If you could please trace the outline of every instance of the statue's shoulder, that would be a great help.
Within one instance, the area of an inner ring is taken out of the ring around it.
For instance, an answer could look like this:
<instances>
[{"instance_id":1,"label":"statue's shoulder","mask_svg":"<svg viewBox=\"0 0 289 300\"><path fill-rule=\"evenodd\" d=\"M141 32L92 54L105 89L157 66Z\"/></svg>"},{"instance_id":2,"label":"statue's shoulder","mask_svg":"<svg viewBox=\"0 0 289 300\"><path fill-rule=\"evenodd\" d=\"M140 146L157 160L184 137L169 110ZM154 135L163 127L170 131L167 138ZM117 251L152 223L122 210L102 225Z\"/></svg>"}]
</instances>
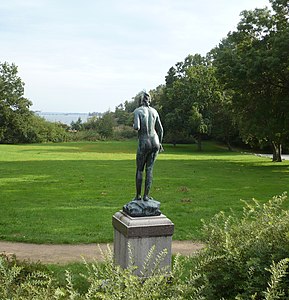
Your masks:
<instances>
[{"instance_id":1,"label":"statue's shoulder","mask_svg":"<svg viewBox=\"0 0 289 300\"><path fill-rule=\"evenodd\" d=\"M156 109L152 107L150 107L150 110L154 113L152 114L158 115L158 113Z\"/></svg>"},{"instance_id":2,"label":"statue's shoulder","mask_svg":"<svg viewBox=\"0 0 289 300\"><path fill-rule=\"evenodd\" d=\"M139 113L143 113L145 110L146 109L142 106L139 107L134 110L135 115L136 114Z\"/></svg>"}]
</instances>

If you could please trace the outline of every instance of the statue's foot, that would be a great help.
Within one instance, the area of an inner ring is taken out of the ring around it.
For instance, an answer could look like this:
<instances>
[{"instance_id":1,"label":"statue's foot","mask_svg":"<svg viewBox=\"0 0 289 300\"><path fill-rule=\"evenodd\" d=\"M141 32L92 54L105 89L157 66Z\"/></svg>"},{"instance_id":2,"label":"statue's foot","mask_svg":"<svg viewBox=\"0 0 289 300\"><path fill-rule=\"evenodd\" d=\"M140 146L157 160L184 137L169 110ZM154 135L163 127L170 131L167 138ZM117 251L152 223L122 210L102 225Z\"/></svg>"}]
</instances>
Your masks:
<instances>
[{"instance_id":1,"label":"statue's foot","mask_svg":"<svg viewBox=\"0 0 289 300\"><path fill-rule=\"evenodd\" d=\"M153 198L146 195L143 197L144 202L145 201L153 200Z\"/></svg>"},{"instance_id":2,"label":"statue's foot","mask_svg":"<svg viewBox=\"0 0 289 300\"><path fill-rule=\"evenodd\" d=\"M139 201L142 199L141 196L137 196L133 199Z\"/></svg>"}]
</instances>

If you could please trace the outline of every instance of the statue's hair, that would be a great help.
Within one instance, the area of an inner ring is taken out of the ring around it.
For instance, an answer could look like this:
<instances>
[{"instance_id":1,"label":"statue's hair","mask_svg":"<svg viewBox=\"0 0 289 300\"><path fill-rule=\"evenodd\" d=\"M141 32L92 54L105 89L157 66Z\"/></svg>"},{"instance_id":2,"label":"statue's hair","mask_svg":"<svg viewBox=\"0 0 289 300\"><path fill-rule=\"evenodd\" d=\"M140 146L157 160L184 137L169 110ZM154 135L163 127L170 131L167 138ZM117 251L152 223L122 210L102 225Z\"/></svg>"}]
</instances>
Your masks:
<instances>
[{"instance_id":1,"label":"statue's hair","mask_svg":"<svg viewBox=\"0 0 289 300\"><path fill-rule=\"evenodd\" d=\"M149 95L149 91L148 93L145 89L141 92L141 97L139 99L139 105L140 107L143 103L145 97L147 97L151 98L150 93Z\"/></svg>"}]
</instances>

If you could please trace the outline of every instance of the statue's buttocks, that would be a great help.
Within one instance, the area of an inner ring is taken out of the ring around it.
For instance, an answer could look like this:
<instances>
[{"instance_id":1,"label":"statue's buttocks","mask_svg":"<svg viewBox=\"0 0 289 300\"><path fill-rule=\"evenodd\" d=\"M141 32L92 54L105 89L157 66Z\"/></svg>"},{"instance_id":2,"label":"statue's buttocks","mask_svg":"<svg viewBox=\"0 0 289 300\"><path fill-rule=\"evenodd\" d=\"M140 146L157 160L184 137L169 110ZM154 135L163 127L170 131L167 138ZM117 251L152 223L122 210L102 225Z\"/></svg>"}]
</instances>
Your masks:
<instances>
[{"instance_id":1,"label":"statue's buttocks","mask_svg":"<svg viewBox=\"0 0 289 300\"><path fill-rule=\"evenodd\" d=\"M163 150L161 143L163 138L163 129L158 112L153 108L149 106L151 101L149 93L143 92L139 107L134 112L134 129L138 131L138 145L136 161L137 165L136 176L136 194L135 199L124 207L124 210L129 214L136 210L136 215L141 214L141 211L150 215L158 215L160 214L158 201L154 201L149 195L152 183L154 163L159 152ZM144 168L146 173L145 180L145 184L143 198L141 195Z\"/></svg>"}]
</instances>

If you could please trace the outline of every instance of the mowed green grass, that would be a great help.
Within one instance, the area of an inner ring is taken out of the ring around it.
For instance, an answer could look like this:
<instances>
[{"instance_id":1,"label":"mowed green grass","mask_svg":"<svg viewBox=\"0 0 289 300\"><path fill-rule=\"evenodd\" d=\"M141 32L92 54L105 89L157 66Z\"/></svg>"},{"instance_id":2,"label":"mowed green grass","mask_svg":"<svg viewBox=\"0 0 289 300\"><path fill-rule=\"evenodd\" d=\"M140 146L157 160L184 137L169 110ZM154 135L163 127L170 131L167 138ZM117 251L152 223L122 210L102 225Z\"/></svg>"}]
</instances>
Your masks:
<instances>
[{"instance_id":1,"label":"mowed green grass","mask_svg":"<svg viewBox=\"0 0 289 300\"><path fill-rule=\"evenodd\" d=\"M0 145L0 240L5 240L42 243L88 243L111 242L113 238L112 215L135 196L135 156L137 141L128 142L100 142L20 145ZM269 159L236 152L230 153L225 148L217 146L212 143L205 143L203 152L197 152L196 145L165 145L165 152L159 155L155 164L153 188L150 195L161 202L161 211L175 223L175 233L173 238L177 240L200 239L201 219L207 220L220 210L227 211L233 210L241 214L243 203L239 199L248 200L254 198L264 201L287 190L288 185L289 162L273 163Z\"/></svg>"}]
</instances>

